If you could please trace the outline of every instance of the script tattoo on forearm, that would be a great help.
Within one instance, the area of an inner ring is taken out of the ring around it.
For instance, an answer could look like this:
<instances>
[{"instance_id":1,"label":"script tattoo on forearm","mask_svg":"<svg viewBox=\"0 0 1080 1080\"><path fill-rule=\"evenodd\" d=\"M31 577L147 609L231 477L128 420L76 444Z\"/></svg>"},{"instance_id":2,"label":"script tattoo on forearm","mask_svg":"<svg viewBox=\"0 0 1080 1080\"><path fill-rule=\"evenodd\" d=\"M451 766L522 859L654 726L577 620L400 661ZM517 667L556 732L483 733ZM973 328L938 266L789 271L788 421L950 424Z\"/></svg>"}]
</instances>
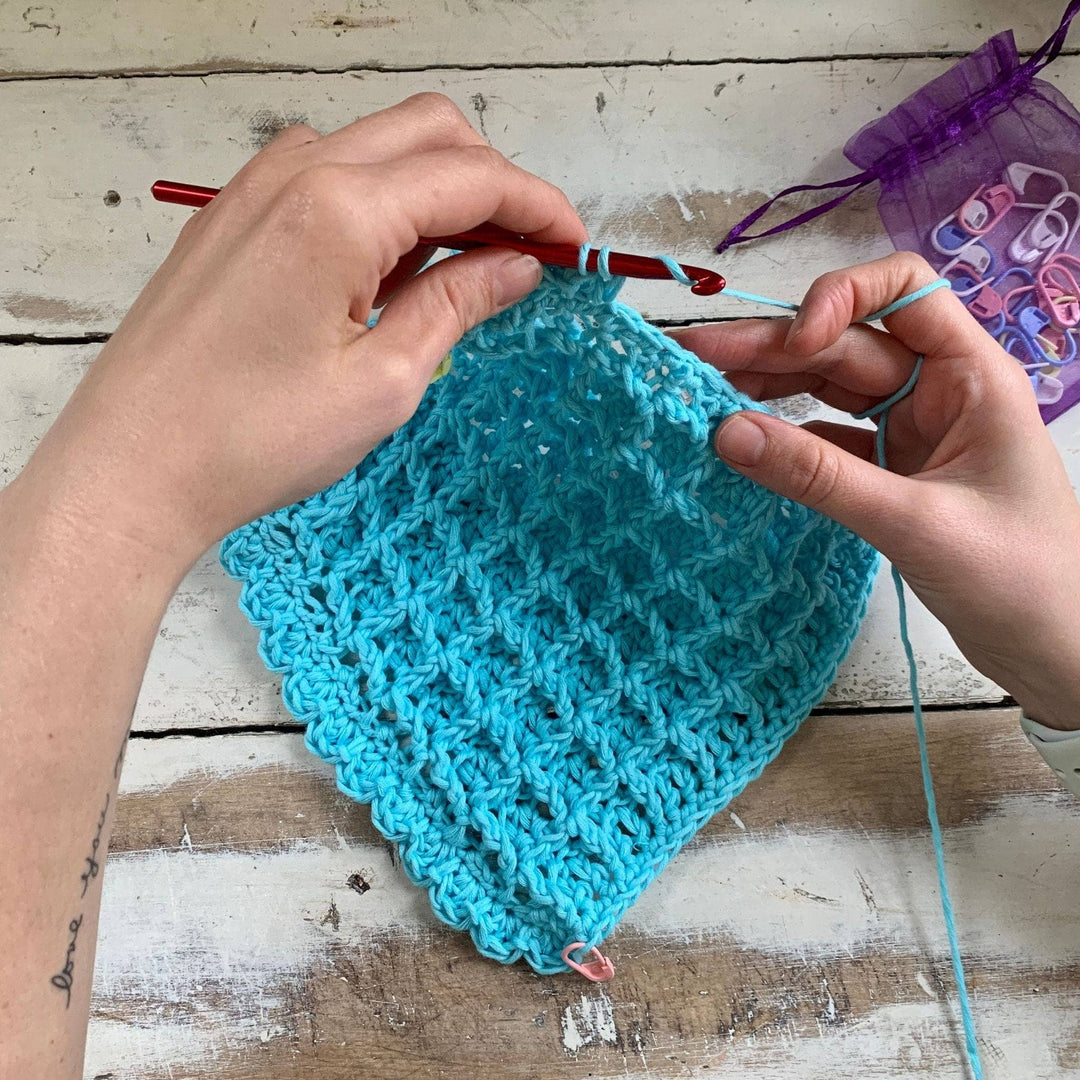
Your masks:
<instances>
[{"instance_id":1,"label":"script tattoo on forearm","mask_svg":"<svg viewBox=\"0 0 1080 1080\"><path fill-rule=\"evenodd\" d=\"M50 979L51 985L66 994L65 1008L70 1008L71 992L73 983L74 963L78 934L85 915L81 912L68 923L69 942L67 948L63 968ZM80 877L82 884L81 898L85 896L91 882L99 875L100 869L98 851L110 801L110 794L106 793L105 802L98 819L95 834L92 840L89 854L84 857L84 869Z\"/></svg>"},{"instance_id":2,"label":"script tattoo on forearm","mask_svg":"<svg viewBox=\"0 0 1080 1080\"><path fill-rule=\"evenodd\" d=\"M51 981L52 985L66 994L66 1008L70 1008L71 992L73 982L74 958L78 934L83 921L83 915L81 914L69 923L68 931L70 935L70 939L66 952L64 965L60 972L52 976Z\"/></svg>"},{"instance_id":3,"label":"script tattoo on forearm","mask_svg":"<svg viewBox=\"0 0 1080 1080\"><path fill-rule=\"evenodd\" d=\"M101 840L101 836L110 802L110 794L106 793L105 802L98 819L95 836L92 841L90 853L85 857L85 869L81 875L81 879L83 884L81 896L85 897L88 888L92 879L98 876L100 869L100 864L97 855Z\"/></svg>"},{"instance_id":4,"label":"script tattoo on forearm","mask_svg":"<svg viewBox=\"0 0 1080 1080\"><path fill-rule=\"evenodd\" d=\"M66 994L65 1007L69 1009L73 984L74 964L78 936L85 914L81 912L68 923L69 940L62 969L51 977L50 984ZM107 792L98 818L89 853L84 858L84 868L80 876L82 884L81 898L85 897L92 881L99 876L101 865L98 855L112 794ZM131 727L130 719L113 767L113 779L118 780Z\"/></svg>"},{"instance_id":5,"label":"script tattoo on forearm","mask_svg":"<svg viewBox=\"0 0 1080 1080\"><path fill-rule=\"evenodd\" d=\"M129 739L134 716L134 709L133 709L114 764L113 775L114 780L118 780L120 773Z\"/></svg>"}]
</instances>

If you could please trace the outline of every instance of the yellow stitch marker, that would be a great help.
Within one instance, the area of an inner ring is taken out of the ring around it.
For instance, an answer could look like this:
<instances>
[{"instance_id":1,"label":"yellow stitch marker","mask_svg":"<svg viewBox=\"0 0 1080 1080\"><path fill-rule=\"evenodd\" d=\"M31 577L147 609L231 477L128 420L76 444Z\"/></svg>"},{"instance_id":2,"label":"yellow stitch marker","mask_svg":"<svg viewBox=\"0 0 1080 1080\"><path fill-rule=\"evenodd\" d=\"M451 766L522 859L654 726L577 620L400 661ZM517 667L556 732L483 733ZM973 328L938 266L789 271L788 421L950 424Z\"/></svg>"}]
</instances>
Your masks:
<instances>
[{"instance_id":1,"label":"yellow stitch marker","mask_svg":"<svg viewBox=\"0 0 1080 1080\"><path fill-rule=\"evenodd\" d=\"M448 353L440 363L433 374L429 385L437 381L447 374L451 370L452 364L452 353Z\"/></svg>"}]
</instances>

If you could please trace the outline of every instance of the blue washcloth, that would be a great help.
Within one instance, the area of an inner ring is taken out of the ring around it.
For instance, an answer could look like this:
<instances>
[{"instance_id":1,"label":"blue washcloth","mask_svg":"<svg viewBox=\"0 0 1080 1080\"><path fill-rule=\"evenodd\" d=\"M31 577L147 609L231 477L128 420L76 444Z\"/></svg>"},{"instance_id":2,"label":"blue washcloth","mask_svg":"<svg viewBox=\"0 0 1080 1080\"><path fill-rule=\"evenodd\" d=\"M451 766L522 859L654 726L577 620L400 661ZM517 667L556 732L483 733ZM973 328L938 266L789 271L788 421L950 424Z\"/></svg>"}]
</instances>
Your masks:
<instances>
[{"instance_id":1,"label":"blue washcloth","mask_svg":"<svg viewBox=\"0 0 1080 1080\"><path fill-rule=\"evenodd\" d=\"M549 270L541 287L524 301L469 333L456 349L449 373L432 385L414 418L334 486L236 531L222 545L223 566L243 583L241 607L261 632L261 656L284 677L283 700L306 728L310 751L335 764L341 790L372 807L373 822L399 848L402 864L447 924L470 932L480 953L507 963L523 957L540 973L566 970L559 953L571 942L598 944L681 846L770 762L830 684L863 615L877 563L877 553L843 527L748 482L716 459L710 440L718 420L738 409L759 408L616 298L621 282Z\"/></svg>"}]
</instances>

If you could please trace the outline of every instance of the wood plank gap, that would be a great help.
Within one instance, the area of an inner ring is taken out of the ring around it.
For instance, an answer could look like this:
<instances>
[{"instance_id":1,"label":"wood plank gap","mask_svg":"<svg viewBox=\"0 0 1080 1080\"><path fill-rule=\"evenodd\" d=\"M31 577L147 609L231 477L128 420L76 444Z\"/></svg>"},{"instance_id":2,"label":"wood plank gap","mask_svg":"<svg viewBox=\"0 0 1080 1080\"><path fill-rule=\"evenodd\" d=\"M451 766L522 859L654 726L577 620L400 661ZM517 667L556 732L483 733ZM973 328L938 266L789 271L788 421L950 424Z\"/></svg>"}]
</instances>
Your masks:
<instances>
[{"instance_id":1,"label":"wood plank gap","mask_svg":"<svg viewBox=\"0 0 1080 1080\"><path fill-rule=\"evenodd\" d=\"M243 724L223 724L219 726L185 727L177 727L148 730L132 731L128 737L132 740L144 740L151 741L177 737L200 738L226 735L303 733L308 725L298 722L285 721L278 723L271 722Z\"/></svg>"},{"instance_id":2,"label":"wood plank gap","mask_svg":"<svg viewBox=\"0 0 1080 1080\"><path fill-rule=\"evenodd\" d=\"M108 332L89 332L81 335L63 335L53 336L38 334L0 334L0 347L9 346L38 345L77 345L103 343L107 342L112 334Z\"/></svg>"},{"instance_id":3,"label":"wood plank gap","mask_svg":"<svg viewBox=\"0 0 1080 1080\"><path fill-rule=\"evenodd\" d=\"M761 316L748 313L744 315L718 315L714 317L690 318L659 318L648 320L650 324L660 329L677 328L684 328L692 326L721 323L735 322L749 318L765 318L782 319L791 317L786 315L766 316Z\"/></svg>"},{"instance_id":4,"label":"wood plank gap","mask_svg":"<svg viewBox=\"0 0 1080 1080\"><path fill-rule=\"evenodd\" d=\"M910 60L958 59L969 55L970 50L943 50L876 53L810 54L791 57L748 57L645 60L612 59L513 64L505 63L441 64L430 66L375 64L360 64L341 67L303 67L254 64L225 67L198 66L163 70L134 68L92 72L62 71L40 73L16 72L0 72L0 82L36 82L73 79L92 80L147 78L202 78L214 76L273 74L318 75L380 73L417 74L458 71L485 72L618 69L633 68L703 67L725 65L744 65L751 66ZM1080 55L1080 48L1063 48L1060 57ZM1032 55L1029 50L1018 53L1022 58Z\"/></svg>"},{"instance_id":5,"label":"wood plank gap","mask_svg":"<svg viewBox=\"0 0 1080 1080\"><path fill-rule=\"evenodd\" d=\"M902 714L909 716L914 715L910 704L867 706L835 704L815 707L808 716L813 717L840 714L847 716L876 716ZM1018 709L1018 704L1010 696L991 700L953 703L924 703L921 711L925 714L978 710L1000 712Z\"/></svg>"},{"instance_id":6,"label":"wood plank gap","mask_svg":"<svg viewBox=\"0 0 1080 1080\"><path fill-rule=\"evenodd\" d=\"M251 734L276 734L303 733L308 725L299 722L261 723L192 727L174 727L149 730L131 731L130 739L150 741L172 738L203 738ZM841 705L821 705L810 712L808 719L839 715L847 717L913 716L910 706L845 707ZM977 711L1001 713L1015 710L1018 706L1010 697L993 701L927 704L922 707L925 714Z\"/></svg>"}]
</instances>

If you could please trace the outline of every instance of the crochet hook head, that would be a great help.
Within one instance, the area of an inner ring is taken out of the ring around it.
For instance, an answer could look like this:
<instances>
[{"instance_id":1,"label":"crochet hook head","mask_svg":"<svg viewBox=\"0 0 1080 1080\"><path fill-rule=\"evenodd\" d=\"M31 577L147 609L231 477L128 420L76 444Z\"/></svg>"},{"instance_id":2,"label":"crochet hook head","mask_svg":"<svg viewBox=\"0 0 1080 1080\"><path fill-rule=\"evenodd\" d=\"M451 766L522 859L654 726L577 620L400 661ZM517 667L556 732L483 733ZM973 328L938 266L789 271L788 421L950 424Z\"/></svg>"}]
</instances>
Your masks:
<instances>
[{"instance_id":1,"label":"crochet hook head","mask_svg":"<svg viewBox=\"0 0 1080 1080\"><path fill-rule=\"evenodd\" d=\"M573 245L541 243L493 225L488 224L465 232L448 236L419 238L418 247L440 247L458 250L488 246L507 247L535 257L543 264L571 268L579 267L580 248ZM606 252L606 269L611 275L656 280L679 280L662 259L619 252ZM180 182L157 180L150 189L155 200L196 207L204 206L216 196L220 189ZM692 283L689 288L695 295L714 295L725 288L725 279L715 271L685 264L674 264ZM592 273L600 272L599 251L593 250L588 253L584 269Z\"/></svg>"}]
</instances>

